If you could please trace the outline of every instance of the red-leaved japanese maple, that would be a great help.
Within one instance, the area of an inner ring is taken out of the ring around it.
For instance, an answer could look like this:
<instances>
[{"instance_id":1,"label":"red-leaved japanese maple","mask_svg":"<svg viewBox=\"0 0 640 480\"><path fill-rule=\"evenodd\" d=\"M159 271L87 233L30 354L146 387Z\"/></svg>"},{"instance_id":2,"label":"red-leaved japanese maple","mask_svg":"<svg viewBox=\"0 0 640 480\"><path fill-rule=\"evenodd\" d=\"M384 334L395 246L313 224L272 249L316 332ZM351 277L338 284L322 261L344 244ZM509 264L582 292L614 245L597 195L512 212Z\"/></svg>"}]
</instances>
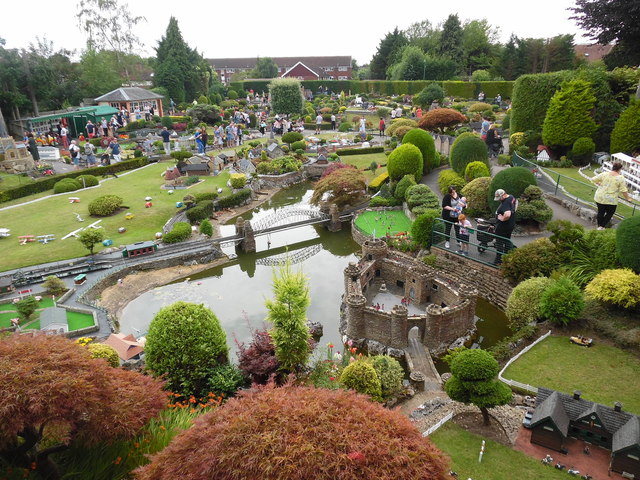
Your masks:
<instances>
[{"instance_id":1,"label":"red-leaved japanese maple","mask_svg":"<svg viewBox=\"0 0 640 480\"><path fill-rule=\"evenodd\" d=\"M459 125L468 121L467 117L455 109L439 108L430 111L423 115L418 124L419 128L438 133L443 133L445 129Z\"/></svg>"},{"instance_id":2,"label":"red-leaved japanese maple","mask_svg":"<svg viewBox=\"0 0 640 480\"><path fill-rule=\"evenodd\" d=\"M0 456L6 461L18 467L34 469L45 479L56 479L60 477L57 467L49 455L65 450L73 440L90 444L132 437L167 404L167 396L162 390L162 383L141 374L111 367L104 359L92 358L88 350L63 337L38 334L14 334L0 339Z\"/></svg>"},{"instance_id":3,"label":"red-leaved japanese maple","mask_svg":"<svg viewBox=\"0 0 640 480\"><path fill-rule=\"evenodd\" d=\"M425 480L444 480L448 478L448 462L441 452L410 423L400 412L388 410L353 391L322 389L289 385L275 389L272 384L231 399L223 406L197 419L192 427L178 435L165 449L152 457L150 464L135 471L138 480L220 480L245 478L303 480L343 480L356 478L383 480L410 478Z\"/></svg>"}]
</instances>

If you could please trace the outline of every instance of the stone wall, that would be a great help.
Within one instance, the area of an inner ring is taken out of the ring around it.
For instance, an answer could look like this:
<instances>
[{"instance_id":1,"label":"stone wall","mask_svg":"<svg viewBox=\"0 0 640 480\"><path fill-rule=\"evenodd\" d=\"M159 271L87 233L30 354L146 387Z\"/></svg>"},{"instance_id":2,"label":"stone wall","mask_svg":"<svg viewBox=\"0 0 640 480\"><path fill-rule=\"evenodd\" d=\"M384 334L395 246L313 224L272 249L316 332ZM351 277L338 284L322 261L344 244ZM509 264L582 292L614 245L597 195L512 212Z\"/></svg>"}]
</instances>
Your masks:
<instances>
[{"instance_id":1,"label":"stone wall","mask_svg":"<svg viewBox=\"0 0 640 480\"><path fill-rule=\"evenodd\" d=\"M303 168L300 171L287 173L282 175L259 175L259 179L261 187L266 189L285 188L295 184L303 182L307 179L307 173Z\"/></svg>"}]
</instances>

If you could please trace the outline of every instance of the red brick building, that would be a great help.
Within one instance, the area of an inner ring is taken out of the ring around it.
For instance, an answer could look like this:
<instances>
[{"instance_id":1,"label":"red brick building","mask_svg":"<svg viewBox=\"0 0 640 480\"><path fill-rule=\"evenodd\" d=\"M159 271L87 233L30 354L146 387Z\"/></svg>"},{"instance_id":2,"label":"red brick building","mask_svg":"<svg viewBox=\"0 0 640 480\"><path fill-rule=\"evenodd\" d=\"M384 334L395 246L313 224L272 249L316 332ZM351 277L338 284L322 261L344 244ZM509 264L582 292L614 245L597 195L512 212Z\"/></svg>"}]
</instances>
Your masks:
<instances>
[{"instance_id":1,"label":"red brick building","mask_svg":"<svg viewBox=\"0 0 640 480\"><path fill-rule=\"evenodd\" d=\"M309 80L344 80L351 79L352 71L352 56L319 56L317 57L271 57L278 67L278 75ZM255 66L258 58L223 58L219 59L207 59L223 83L228 84L231 80L231 76L235 73L251 71Z\"/></svg>"}]
</instances>

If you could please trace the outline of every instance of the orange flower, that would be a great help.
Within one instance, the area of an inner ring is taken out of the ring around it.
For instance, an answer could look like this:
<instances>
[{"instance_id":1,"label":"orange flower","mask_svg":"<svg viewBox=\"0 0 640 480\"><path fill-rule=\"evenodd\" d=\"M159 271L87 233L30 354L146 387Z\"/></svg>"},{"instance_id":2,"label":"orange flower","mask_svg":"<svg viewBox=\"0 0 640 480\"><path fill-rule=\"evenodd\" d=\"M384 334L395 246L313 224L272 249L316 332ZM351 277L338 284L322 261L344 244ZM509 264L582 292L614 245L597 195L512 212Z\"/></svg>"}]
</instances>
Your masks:
<instances>
[{"instance_id":1,"label":"orange flower","mask_svg":"<svg viewBox=\"0 0 640 480\"><path fill-rule=\"evenodd\" d=\"M163 430L164 432L165 428L162 424L159 428L161 429L159 430Z\"/></svg>"},{"instance_id":2,"label":"orange flower","mask_svg":"<svg viewBox=\"0 0 640 480\"><path fill-rule=\"evenodd\" d=\"M122 459L119 455L114 462L115 465L119 465L121 462Z\"/></svg>"}]
</instances>

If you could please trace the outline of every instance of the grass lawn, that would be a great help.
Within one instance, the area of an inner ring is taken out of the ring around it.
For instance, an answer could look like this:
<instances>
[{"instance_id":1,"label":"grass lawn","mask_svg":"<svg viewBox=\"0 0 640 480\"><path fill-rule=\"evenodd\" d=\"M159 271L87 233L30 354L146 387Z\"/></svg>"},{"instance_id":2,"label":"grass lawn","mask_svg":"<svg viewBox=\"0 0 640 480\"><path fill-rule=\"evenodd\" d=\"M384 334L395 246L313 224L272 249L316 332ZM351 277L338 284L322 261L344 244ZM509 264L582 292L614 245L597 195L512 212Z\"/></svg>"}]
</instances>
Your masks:
<instances>
[{"instance_id":1,"label":"grass lawn","mask_svg":"<svg viewBox=\"0 0 640 480\"><path fill-rule=\"evenodd\" d=\"M532 385L553 389L570 394L576 389L581 391L585 399L612 407L616 401L622 402L625 410L640 415L640 360L631 354L614 347L596 343L590 348L581 347L570 343L569 338L550 336L535 346L511 365L504 373L504 377Z\"/></svg>"},{"instance_id":2,"label":"grass lawn","mask_svg":"<svg viewBox=\"0 0 640 480\"><path fill-rule=\"evenodd\" d=\"M0 174L0 191L2 191L21 186L21 185L34 182L34 180L27 176L18 175L14 174Z\"/></svg>"},{"instance_id":3,"label":"grass lawn","mask_svg":"<svg viewBox=\"0 0 640 480\"><path fill-rule=\"evenodd\" d=\"M175 203L188 193L210 191L220 187L224 189L222 196L230 192L226 185L229 175L226 170L216 177L203 177L204 181L185 190L178 190L172 195L159 187L165 182L161 175L172 162L151 165L103 182L100 187L72 192L49 198L30 204L22 204L18 207L0 211L0 226L11 229L12 236L0 240L6 253L0 263L0 271L14 268L87 255L87 249L75 238L61 239L67 234L81 227L85 227L99 219L88 216L87 206L93 199L108 194L120 195L129 208L109 217L104 217L101 222L106 238L111 238L116 246L152 239L176 210ZM18 245L17 237L24 235L40 235L55 234L56 240L45 245L35 242L24 245ZM145 208L145 196L153 197L153 208ZM68 200L70 196L80 197L81 203L70 204ZM84 217L84 222L77 222L75 212ZM124 218L128 212L136 216L131 221ZM121 226L128 229L121 235L116 231ZM32 200L34 196L21 199L22 203ZM105 247L96 244L96 252Z\"/></svg>"},{"instance_id":4,"label":"grass lawn","mask_svg":"<svg viewBox=\"0 0 640 480\"><path fill-rule=\"evenodd\" d=\"M460 480L469 478L478 479L505 480L544 480L565 479L569 477L567 473L544 465L537 459L529 457L522 453L490 440L486 440L485 451L482 462L478 464L479 452L483 438L468 432L451 422L448 422L429 437L433 442L451 458L451 469L457 472Z\"/></svg>"},{"instance_id":5,"label":"grass lawn","mask_svg":"<svg viewBox=\"0 0 640 480\"><path fill-rule=\"evenodd\" d=\"M370 170L364 171L365 176L368 183L377 176L387 171L386 164L387 164L387 156L383 153L372 153L374 154L350 155L340 157L341 161L346 164L353 165L360 170L362 170L369 167L373 161L380 165L385 165L384 167L379 167L374 173Z\"/></svg>"},{"instance_id":6,"label":"grass lawn","mask_svg":"<svg viewBox=\"0 0 640 480\"><path fill-rule=\"evenodd\" d=\"M6 312L0 313L0 328L7 328L11 326L11 324L10 320L19 316L17 312L13 311L11 312Z\"/></svg>"},{"instance_id":7,"label":"grass lawn","mask_svg":"<svg viewBox=\"0 0 640 480\"><path fill-rule=\"evenodd\" d=\"M93 315L83 313L67 311L67 321L70 331L74 331L83 328L89 327L94 325Z\"/></svg>"},{"instance_id":8,"label":"grass lawn","mask_svg":"<svg viewBox=\"0 0 640 480\"><path fill-rule=\"evenodd\" d=\"M400 232L406 232L410 230L412 223L410 219L401 211L388 211L384 212L372 211L368 211L359 215L354 223L367 235L371 235L375 229L376 237L381 237L385 236L390 228L390 236Z\"/></svg>"}]
</instances>

